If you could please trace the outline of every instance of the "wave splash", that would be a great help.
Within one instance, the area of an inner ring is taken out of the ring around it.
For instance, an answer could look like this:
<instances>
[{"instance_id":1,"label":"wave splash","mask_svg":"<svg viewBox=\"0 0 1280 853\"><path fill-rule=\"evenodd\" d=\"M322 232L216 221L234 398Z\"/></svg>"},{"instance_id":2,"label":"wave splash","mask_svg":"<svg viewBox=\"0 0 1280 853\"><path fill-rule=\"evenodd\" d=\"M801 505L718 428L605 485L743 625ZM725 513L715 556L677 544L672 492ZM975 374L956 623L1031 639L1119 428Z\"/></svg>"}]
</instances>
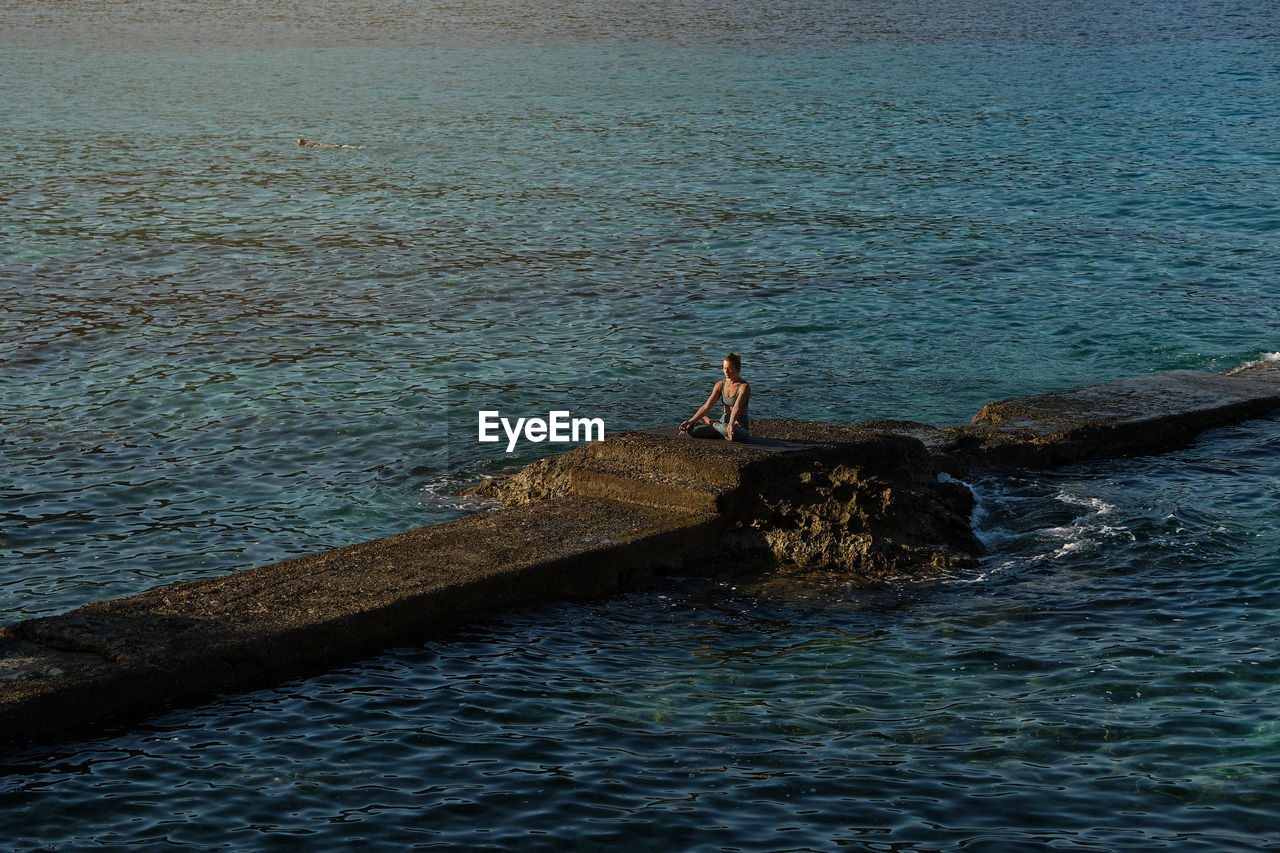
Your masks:
<instances>
[{"instance_id":1,"label":"wave splash","mask_svg":"<svg viewBox=\"0 0 1280 853\"><path fill-rule=\"evenodd\" d=\"M1233 375L1265 364L1280 362L1280 352L1268 352L1261 354L1259 358L1253 360L1227 371L1227 375Z\"/></svg>"}]
</instances>

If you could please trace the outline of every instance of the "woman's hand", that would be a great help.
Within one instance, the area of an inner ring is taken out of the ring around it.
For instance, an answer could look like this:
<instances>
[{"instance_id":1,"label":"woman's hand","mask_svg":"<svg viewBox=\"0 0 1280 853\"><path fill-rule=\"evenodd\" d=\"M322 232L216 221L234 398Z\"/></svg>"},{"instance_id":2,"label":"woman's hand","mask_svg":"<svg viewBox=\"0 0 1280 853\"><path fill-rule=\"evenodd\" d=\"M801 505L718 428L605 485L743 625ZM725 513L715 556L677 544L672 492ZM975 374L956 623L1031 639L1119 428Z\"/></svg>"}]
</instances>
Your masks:
<instances>
[{"instance_id":1,"label":"woman's hand","mask_svg":"<svg viewBox=\"0 0 1280 853\"><path fill-rule=\"evenodd\" d=\"M717 382L706 402L697 411L691 418L681 423L679 432L683 434L693 425L700 422L711 423L710 419L704 415L712 408L716 401L721 395L721 391L723 382Z\"/></svg>"}]
</instances>

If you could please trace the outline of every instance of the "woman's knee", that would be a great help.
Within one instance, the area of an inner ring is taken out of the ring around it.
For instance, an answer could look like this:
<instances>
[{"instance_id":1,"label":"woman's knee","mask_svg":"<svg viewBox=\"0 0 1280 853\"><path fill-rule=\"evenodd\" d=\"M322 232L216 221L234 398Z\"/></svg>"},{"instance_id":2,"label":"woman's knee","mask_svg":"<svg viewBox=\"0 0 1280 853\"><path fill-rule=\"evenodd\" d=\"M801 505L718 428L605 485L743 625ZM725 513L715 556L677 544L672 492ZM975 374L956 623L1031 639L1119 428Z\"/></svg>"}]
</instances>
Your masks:
<instances>
[{"instance_id":1,"label":"woman's knee","mask_svg":"<svg viewBox=\"0 0 1280 853\"><path fill-rule=\"evenodd\" d=\"M689 429L687 434L692 437L699 438L706 438L719 439L723 437L713 424L702 423L694 426Z\"/></svg>"}]
</instances>

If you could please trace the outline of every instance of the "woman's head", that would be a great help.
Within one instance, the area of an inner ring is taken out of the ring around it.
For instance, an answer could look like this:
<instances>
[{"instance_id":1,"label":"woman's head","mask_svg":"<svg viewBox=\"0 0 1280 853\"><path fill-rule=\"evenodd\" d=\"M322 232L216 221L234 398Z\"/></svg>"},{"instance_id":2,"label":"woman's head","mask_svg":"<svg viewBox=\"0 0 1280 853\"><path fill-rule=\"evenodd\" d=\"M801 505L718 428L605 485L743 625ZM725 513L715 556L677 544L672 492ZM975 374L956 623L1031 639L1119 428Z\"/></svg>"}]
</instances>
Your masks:
<instances>
[{"instance_id":1,"label":"woman's head","mask_svg":"<svg viewBox=\"0 0 1280 853\"><path fill-rule=\"evenodd\" d=\"M729 353L724 359L722 363L722 369L727 377L732 377L737 375L741 369L741 358L739 354L735 353Z\"/></svg>"}]
</instances>

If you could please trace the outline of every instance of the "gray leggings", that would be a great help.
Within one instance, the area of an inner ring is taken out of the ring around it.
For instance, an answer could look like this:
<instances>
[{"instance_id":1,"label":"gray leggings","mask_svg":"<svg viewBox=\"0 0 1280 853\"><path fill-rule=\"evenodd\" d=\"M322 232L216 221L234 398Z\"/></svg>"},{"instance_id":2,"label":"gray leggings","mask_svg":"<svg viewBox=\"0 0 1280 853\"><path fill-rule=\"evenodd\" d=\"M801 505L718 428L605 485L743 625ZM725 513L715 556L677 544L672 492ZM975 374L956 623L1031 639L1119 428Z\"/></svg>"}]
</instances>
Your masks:
<instances>
[{"instance_id":1,"label":"gray leggings","mask_svg":"<svg viewBox=\"0 0 1280 853\"><path fill-rule=\"evenodd\" d=\"M702 423L692 426L688 431L688 435L695 438L727 439L728 423L723 421L716 421L711 423ZM750 440L749 430L746 425L740 423L735 427L733 441L745 442Z\"/></svg>"}]
</instances>

